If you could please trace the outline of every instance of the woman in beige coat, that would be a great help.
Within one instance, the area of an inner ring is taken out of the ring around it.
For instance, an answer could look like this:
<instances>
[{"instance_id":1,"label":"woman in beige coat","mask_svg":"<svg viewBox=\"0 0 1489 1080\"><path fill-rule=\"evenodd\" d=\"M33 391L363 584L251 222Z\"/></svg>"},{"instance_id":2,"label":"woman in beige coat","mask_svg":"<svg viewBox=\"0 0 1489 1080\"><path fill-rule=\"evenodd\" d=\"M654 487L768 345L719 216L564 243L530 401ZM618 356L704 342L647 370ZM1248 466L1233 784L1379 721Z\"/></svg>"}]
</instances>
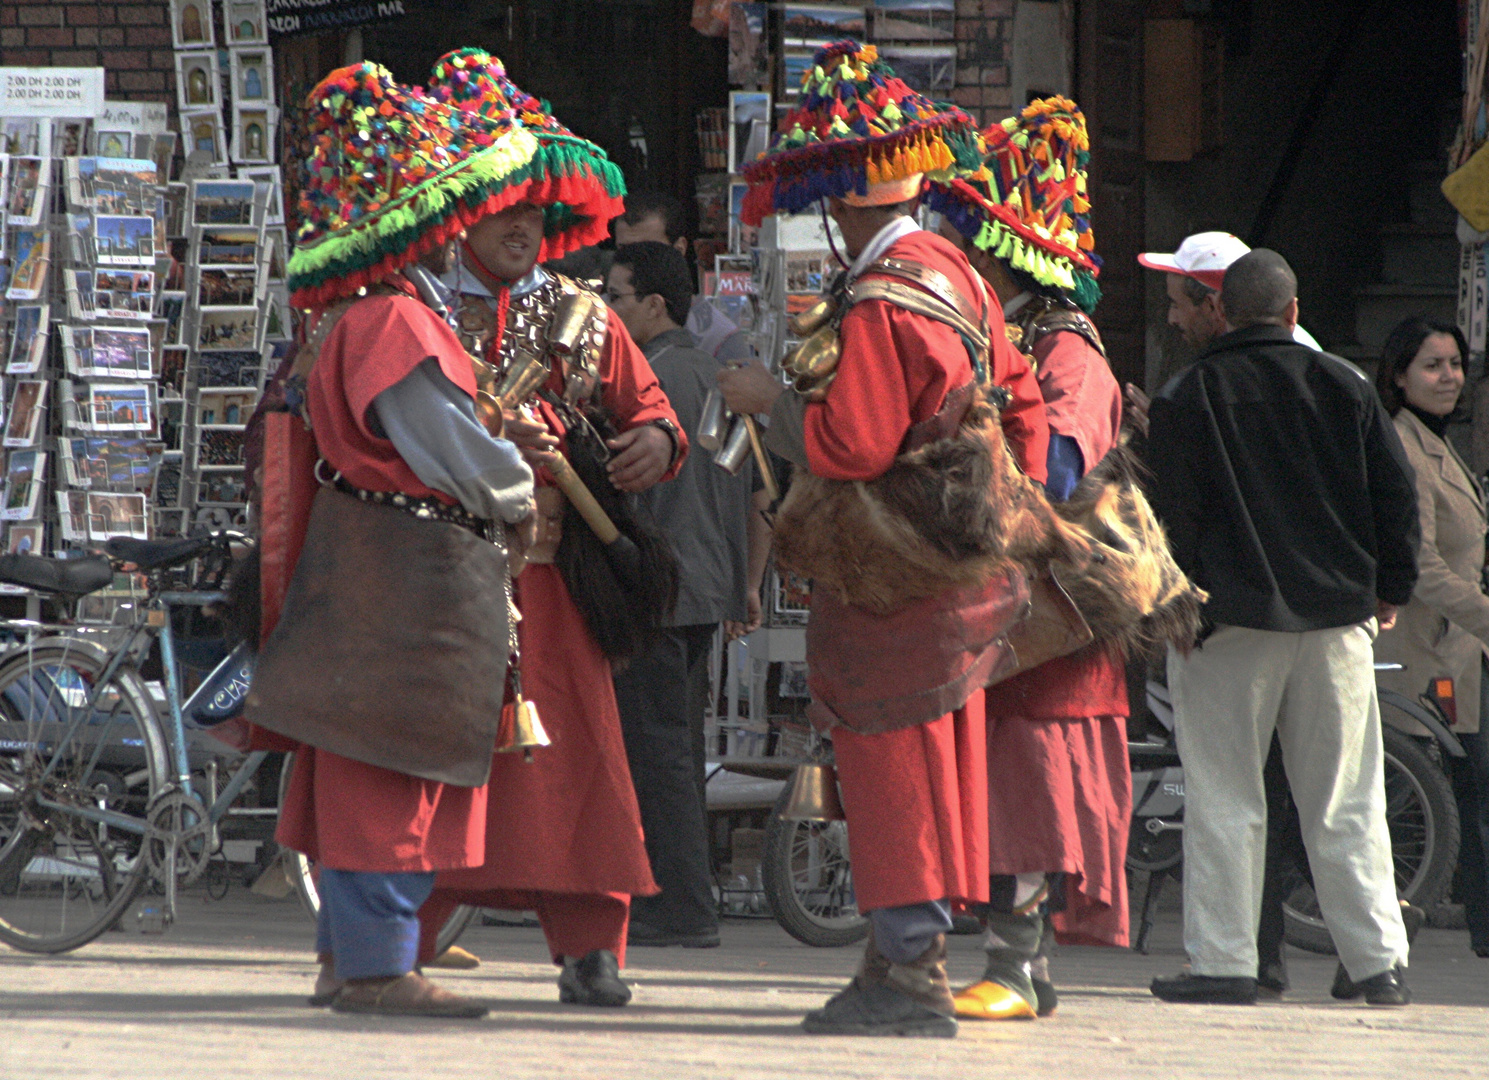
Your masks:
<instances>
[{"instance_id":1,"label":"woman in beige coat","mask_svg":"<svg viewBox=\"0 0 1489 1080\"><path fill-rule=\"evenodd\" d=\"M1485 561L1486 507L1483 491L1446 437L1447 422L1463 390L1465 342L1457 327L1413 318L1398 326L1385 343L1376 385L1397 429L1416 476L1421 527L1420 575L1411 600L1399 613L1396 626L1376 639L1376 659L1404 664L1404 671L1381 674L1381 684L1416 699L1433 679L1452 678L1458 719L1453 729L1466 748L1469 758L1452 762L1462 830L1459 867L1472 948L1482 958L1489 954L1489 753L1480 722L1489 722L1484 698L1489 682L1483 675L1489 650L1489 599L1480 586Z\"/></svg>"}]
</instances>

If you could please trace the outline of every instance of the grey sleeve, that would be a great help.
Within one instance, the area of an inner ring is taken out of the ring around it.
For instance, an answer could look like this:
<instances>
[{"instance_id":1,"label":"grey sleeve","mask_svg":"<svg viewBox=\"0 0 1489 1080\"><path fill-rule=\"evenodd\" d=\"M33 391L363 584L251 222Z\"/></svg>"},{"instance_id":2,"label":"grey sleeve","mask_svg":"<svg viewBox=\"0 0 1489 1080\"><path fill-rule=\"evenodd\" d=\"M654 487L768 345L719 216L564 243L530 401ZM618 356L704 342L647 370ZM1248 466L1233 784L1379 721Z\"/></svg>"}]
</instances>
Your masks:
<instances>
[{"instance_id":1,"label":"grey sleeve","mask_svg":"<svg viewBox=\"0 0 1489 1080\"><path fill-rule=\"evenodd\" d=\"M533 493L533 472L513 443L491 437L478 422L472 401L442 373L436 360L428 358L401 381L376 396L372 409L384 432L419 480L429 487L455 497L468 512L480 518L515 523L530 513Z\"/></svg>"},{"instance_id":2,"label":"grey sleeve","mask_svg":"<svg viewBox=\"0 0 1489 1080\"><path fill-rule=\"evenodd\" d=\"M787 390L778 397L770 412L770 423L765 432L763 440L766 447L781 457L803 468L809 467L807 457L804 432L805 400L793 391Z\"/></svg>"}]
</instances>

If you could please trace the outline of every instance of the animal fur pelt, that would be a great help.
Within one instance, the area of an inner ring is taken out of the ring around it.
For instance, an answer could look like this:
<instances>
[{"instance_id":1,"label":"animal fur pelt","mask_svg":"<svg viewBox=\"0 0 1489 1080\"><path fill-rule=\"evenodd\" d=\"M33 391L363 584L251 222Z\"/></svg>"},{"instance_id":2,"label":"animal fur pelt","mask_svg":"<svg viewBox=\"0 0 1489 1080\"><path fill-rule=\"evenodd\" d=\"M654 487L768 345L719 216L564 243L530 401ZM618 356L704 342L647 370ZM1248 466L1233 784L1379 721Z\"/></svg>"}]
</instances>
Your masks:
<instances>
[{"instance_id":1,"label":"animal fur pelt","mask_svg":"<svg viewBox=\"0 0 1489 1080\"><path fill-rule=\"evenodd\" d=\"M1169 642L1187 650L1195 640L1207 594L1192 584L1173 560L1165 533L1140 489L1141 463L1129 448L1126 431L1116 446L1084 477L1068 502L1054 504L1055 513L1079 531L1086 543L1072 547L1077 556L1059 568L1059 578L1096 635L1096 646L1117 646L1127 655L1149 655Z\"/></svg>"},{"instance_id":2,"label":"animal fur pelt","mask_svg":"<svg viewBox=\"0 0 1489 1080\"><path fill-rule=\"evenodd\" d=\"M775 552L779 565L811 580L814 589L831 589L843 602L881 615L954 588L977 584L1015 568L1038 577L1053 568L1095 636L1092 648L1116 647L1128 653L1146 653L1169 641L1186 648L1194 639L1205 594L1192 585L1172 560L1165 535L1138 487L1138 461L1122 443L1084 478L1069 502L1051 504L1042 489L1020 472L1006 443L996 409L981 399L973 404L955 435L901 455L884 475L871 481L833 481L799 471L776 519Z\"/></svg>"},{"instance_id":3,"label":"animal fur pelt","mask_svg":"<svg viewBox=\"0 0 1489 1080\"><path fill-rule=\"evenodd\" d=\"M554 560L578 609L605 655L617 663L641 654L675 606L679 579L676 560L669 543L637 497L619 491L611 484L605 470L606 450L587 426L577 424L568 428L567 443L570 463L619 530L636 545L640 556L635 586L628 586L617 574L598 538L572 504L566 504L560 542ZM601 439L609 439L617 433L612 423L596 410L586 412L591 426Z\"/></svg>"},{"instance_id":4,"label":"animal fur pelt","mask_svg":"<svg viewBox=\"0 0 1489 1080\"><path fill-rule=\"evenodd\" d=\"M1007 446L996 410L980 398L969 407L956 434L899 456L886 474L871 481L834 481L799 471L778 513L775 531L775 555L780 565L812 580L813 589L832 589L844 603L884 615L911 602L942 594L949 589L982 583L1017 566L1041 568L1057 557L1079 561L1081 538L1055 514L1040 489L1019 470Z\"/></svg>"}]
</instances>

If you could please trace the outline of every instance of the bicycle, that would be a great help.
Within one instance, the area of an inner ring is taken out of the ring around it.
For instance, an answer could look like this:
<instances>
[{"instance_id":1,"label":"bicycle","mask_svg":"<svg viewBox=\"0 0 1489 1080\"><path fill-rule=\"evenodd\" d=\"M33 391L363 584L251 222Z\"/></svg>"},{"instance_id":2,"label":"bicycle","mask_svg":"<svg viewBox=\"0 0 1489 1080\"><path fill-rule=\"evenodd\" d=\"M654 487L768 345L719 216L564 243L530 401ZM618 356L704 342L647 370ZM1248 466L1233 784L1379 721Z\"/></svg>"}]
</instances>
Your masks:
<instances>
[{"instance_id":1,"label":"bicycle","mask_svg":"<svg viewBox=\"0 0 1489 1080\"><path fill-rule=\"evenodd\" d=\"M24 586L58 602L75 602L112 584L117 568L145 575L145 602L132 605L129 625L97 627L25 620L0 621L0 629L20 642L0 655L0 940L22 951L59 954L85 945L116 924L149 881L165 892L164 926L174 922L179 888L197 881L221 846L220 824L232 813L265 813L264 808L235 809L234 805L269 755L263 750L247 754L219 791L217 761L233 752L209 742L204 730L239 713L252 676L251 653L242 644L222 658L192 695L183 702L172 608L212 606L226 599L222 586L241 534L222 532L200 537L155 541L113 538L106 546L107 555L64 560L30 556L0 556L0 581ZM163 726L141 668L158 643L167 723ZM204 563L190 579L207 582L208 588L168 588L167 574L200 559Z\"/></svg>"}]
</instances>

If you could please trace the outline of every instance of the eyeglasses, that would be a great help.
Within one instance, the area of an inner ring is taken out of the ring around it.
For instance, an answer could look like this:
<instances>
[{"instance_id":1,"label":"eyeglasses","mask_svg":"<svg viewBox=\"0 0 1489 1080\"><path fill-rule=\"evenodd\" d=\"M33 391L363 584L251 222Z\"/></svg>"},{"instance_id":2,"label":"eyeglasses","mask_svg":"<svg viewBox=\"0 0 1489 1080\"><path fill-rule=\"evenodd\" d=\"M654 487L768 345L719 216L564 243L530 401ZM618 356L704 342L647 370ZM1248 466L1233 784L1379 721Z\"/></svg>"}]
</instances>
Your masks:
<instances>
[{"instance_id":1,"label":"eyeglasses","mask_svg":"<svg viewBox=\"0 0 1489 1080\"><path fill-rule=\"evenodd\" d=\"M634 297L638 295L634 290L627 293L617 293L612 289L607 287L601 294L602 298L607 302L612 304L620 299L628 297Z\"/></svg>"}]
</instances>

